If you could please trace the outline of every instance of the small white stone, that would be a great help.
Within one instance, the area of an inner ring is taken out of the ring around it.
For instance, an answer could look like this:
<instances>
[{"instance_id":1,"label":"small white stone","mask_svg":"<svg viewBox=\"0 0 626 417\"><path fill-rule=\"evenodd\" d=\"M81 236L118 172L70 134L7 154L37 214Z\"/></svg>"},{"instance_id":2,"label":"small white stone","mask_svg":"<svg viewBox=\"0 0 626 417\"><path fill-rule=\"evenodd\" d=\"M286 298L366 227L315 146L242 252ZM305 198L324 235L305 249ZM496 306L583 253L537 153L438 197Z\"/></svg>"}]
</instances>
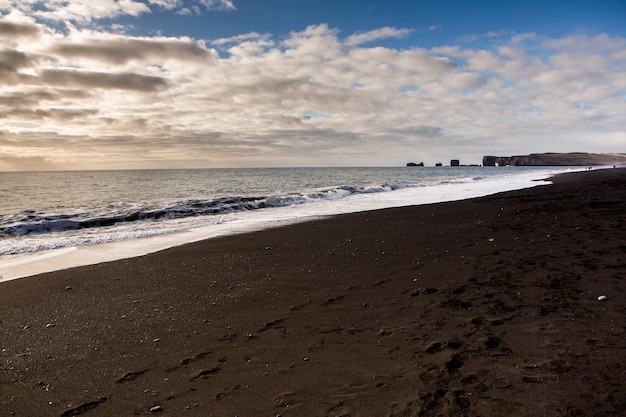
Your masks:
<instances>
[{"instance_id":1,"label":"small white stone","mask_svg":"<svg viewBox=\"0 0 626 417\"><path fill-rule=\"evenodd\" d=\"M161 412L163 410L161 406L157 405L158 406L155 406L151 408L150 407L150 412L152 413Z\"/></svg>"},{"instance_id":2,"label":"small white stone","mask_svg":"<svg viewBox=\"0 0 626 417\"><path fill-rule=\"evenodd\" d=\"M600 301L602 301L607 300L607 296L603 295L599 296L597 299Z\"/></svg>"}]
</instances>

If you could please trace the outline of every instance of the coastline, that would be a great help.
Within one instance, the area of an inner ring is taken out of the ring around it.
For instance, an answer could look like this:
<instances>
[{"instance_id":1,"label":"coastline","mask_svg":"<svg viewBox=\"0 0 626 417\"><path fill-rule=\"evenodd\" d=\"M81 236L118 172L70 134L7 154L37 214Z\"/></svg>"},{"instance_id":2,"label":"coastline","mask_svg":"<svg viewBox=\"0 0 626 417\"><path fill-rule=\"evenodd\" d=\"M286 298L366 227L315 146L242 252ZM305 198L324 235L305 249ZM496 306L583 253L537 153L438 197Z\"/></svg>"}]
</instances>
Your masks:
<instances>
[{"instance_id":1,"label":"coastline","mask_svg":"<svg viewBox=\"0 0 626 417\"><path fill-rule=\"evenodd\" d=\"M20 243L14 247L7 241L4 253L12 247L17 253L0 256L0 282L75 267L113 261L140 256L184 244L225 235L245 233L334 215L413 205L421 205L479 197L506 191L544 185L558 172L520 172L515 168L516 175L509 176L507 171L498 171L503 174L485 181L482 173L462 171L455 167L454 172L467 172L459 182L445 180L440 184L421 187L398 188L391 192L353 194L349 198L304 204L297 204L259 210L243 211L221 218L208 215L198 217L206 219L208 225L187 227L165 223L160 225L166 230L178 230L144 236L145 230L134 230L132 225L128 228L135 231L129 237L118 240L107 235L111 230L104 231L104 237L94 238L89 232L82 237L91 243L81 244L81 238L63 237L63 233L53 233L41 241L37 239L30 241L28 236L23 236L25 240L17 239ZM29 252L21 253L20 247L27 247ZM477 180L467 181L468 176L476 176ZM52 235L60 236L58 242ZM41 246L47 249L36 250ZM489 169L495 172L499 169Z\"/></svg>"},{"instance_id":2,"label":"coastline","mask_svg":"<svg viewBox=\"0 0 626 417\"><path fill-rule=\"evenodd\" d=\"M156 406L162 415L266 416L341 415L476 415L509 416L618 415L626 411L622 387L626 385L625 345L626 321L624 230L626 191L626 169L607 169L557 175L546 185L460 201L353 213L239 235L217 237L134 258L64 270L0 283L0 361L0 411L9 415L115 415L148 414Z\"/></svg>"}]
</instances>

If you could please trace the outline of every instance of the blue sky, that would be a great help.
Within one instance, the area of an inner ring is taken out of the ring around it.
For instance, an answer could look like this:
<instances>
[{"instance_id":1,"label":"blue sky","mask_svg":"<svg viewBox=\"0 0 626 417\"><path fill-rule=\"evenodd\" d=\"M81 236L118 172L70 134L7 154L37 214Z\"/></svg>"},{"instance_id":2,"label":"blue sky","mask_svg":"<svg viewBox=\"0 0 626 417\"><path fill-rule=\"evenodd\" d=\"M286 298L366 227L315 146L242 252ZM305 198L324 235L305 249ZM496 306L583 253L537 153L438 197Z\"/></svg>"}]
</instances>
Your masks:
<instances>
[{"instance_id":1,"label":"blue sky","mask_svg":"<svg viewBox=\"0 0 626 417\"><path fill-rule=\"evenodd\" d=\"M160 32L168 36L191 36L197 38L225 38L248 32L269 33L278 36L301 30L307 26L322 23L338 28L344 33L365 32L382 27L412 28L413 32L404 39L389 41L385 44L395 48L430 47L457 43L469 37L489 32L504 33L540 32L546 35L559 36L580 31L592 33L608 33L625 35L626 31L626 1L620 0L605 1L557 0L538 1L498 0L455 1L385 0L244 0L235 2L236 10L186 15L174 14L164 9L143 15L138 19L130 17L123 20L127 25L136 27L129 32L140 35L148 35Z\"/></svg>"},{"instance_id":2,"label":"blue sky","mask_svg":"<svg viewBox=\"0 0 626 417\"><path fill-rule=\"evenodd\" d=\"M0 0L0 120L0 170L161 168L259 166L404 165L409 159L430 164L455 158L477 164L484 153L506 155L548 151L626 152L626 1L410 1L388 0Z\"/></svg>"}]
</instances>

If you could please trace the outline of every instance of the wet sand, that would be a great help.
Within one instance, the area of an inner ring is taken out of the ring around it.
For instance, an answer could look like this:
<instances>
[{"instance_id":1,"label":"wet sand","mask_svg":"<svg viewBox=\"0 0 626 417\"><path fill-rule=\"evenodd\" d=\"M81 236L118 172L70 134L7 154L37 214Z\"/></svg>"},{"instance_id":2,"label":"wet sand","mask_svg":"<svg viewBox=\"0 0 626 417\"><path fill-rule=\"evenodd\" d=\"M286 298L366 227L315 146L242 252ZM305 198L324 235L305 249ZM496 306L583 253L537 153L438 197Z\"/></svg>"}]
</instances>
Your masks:
<instances>
[{"instance_id":1,"label":"wet sand","mask_svg":"<svg viewBox=\"0 0 626 417\"><path fill-rule=\"evenodd\" d=\"M132 415L223 416L626 416L626 169L606 169L562 175L555 179L555 184L456 202L366 212L189 244L141 257L61 271L0 283L0 416L128 416Z\"/></svg>"}]
</instances>

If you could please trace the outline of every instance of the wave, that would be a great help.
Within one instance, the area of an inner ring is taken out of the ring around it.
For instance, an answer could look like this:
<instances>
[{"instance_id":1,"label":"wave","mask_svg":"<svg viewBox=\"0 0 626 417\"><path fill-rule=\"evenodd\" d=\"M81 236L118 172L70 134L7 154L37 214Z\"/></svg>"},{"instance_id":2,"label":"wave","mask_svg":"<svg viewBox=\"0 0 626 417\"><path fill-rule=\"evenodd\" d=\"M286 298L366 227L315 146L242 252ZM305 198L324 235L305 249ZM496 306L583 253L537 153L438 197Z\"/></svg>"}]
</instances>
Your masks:
<instances>
[{"instance_id":1,"label":"wave","mask_svg":"<svg viewBox=\"0 0 626 417\"><path fill-rule=\"evenodd\" d=\"M121 203L91 210L68 210L67 212L39 213L29 210L10 216L0 216L0 238L6 238L30 235L45 234L84 229L92 229L110 227L122 224L179 219L191 217L216 215L310 203L315 201L340 199L353 195L387 192L412 186L408 184L384 184L372 186L354 186L344 185L303 193L292 193L274 196L236 196L202 200L196 199L180 201L155 207L154 205Z\"/></svg>"}]
</instances>

